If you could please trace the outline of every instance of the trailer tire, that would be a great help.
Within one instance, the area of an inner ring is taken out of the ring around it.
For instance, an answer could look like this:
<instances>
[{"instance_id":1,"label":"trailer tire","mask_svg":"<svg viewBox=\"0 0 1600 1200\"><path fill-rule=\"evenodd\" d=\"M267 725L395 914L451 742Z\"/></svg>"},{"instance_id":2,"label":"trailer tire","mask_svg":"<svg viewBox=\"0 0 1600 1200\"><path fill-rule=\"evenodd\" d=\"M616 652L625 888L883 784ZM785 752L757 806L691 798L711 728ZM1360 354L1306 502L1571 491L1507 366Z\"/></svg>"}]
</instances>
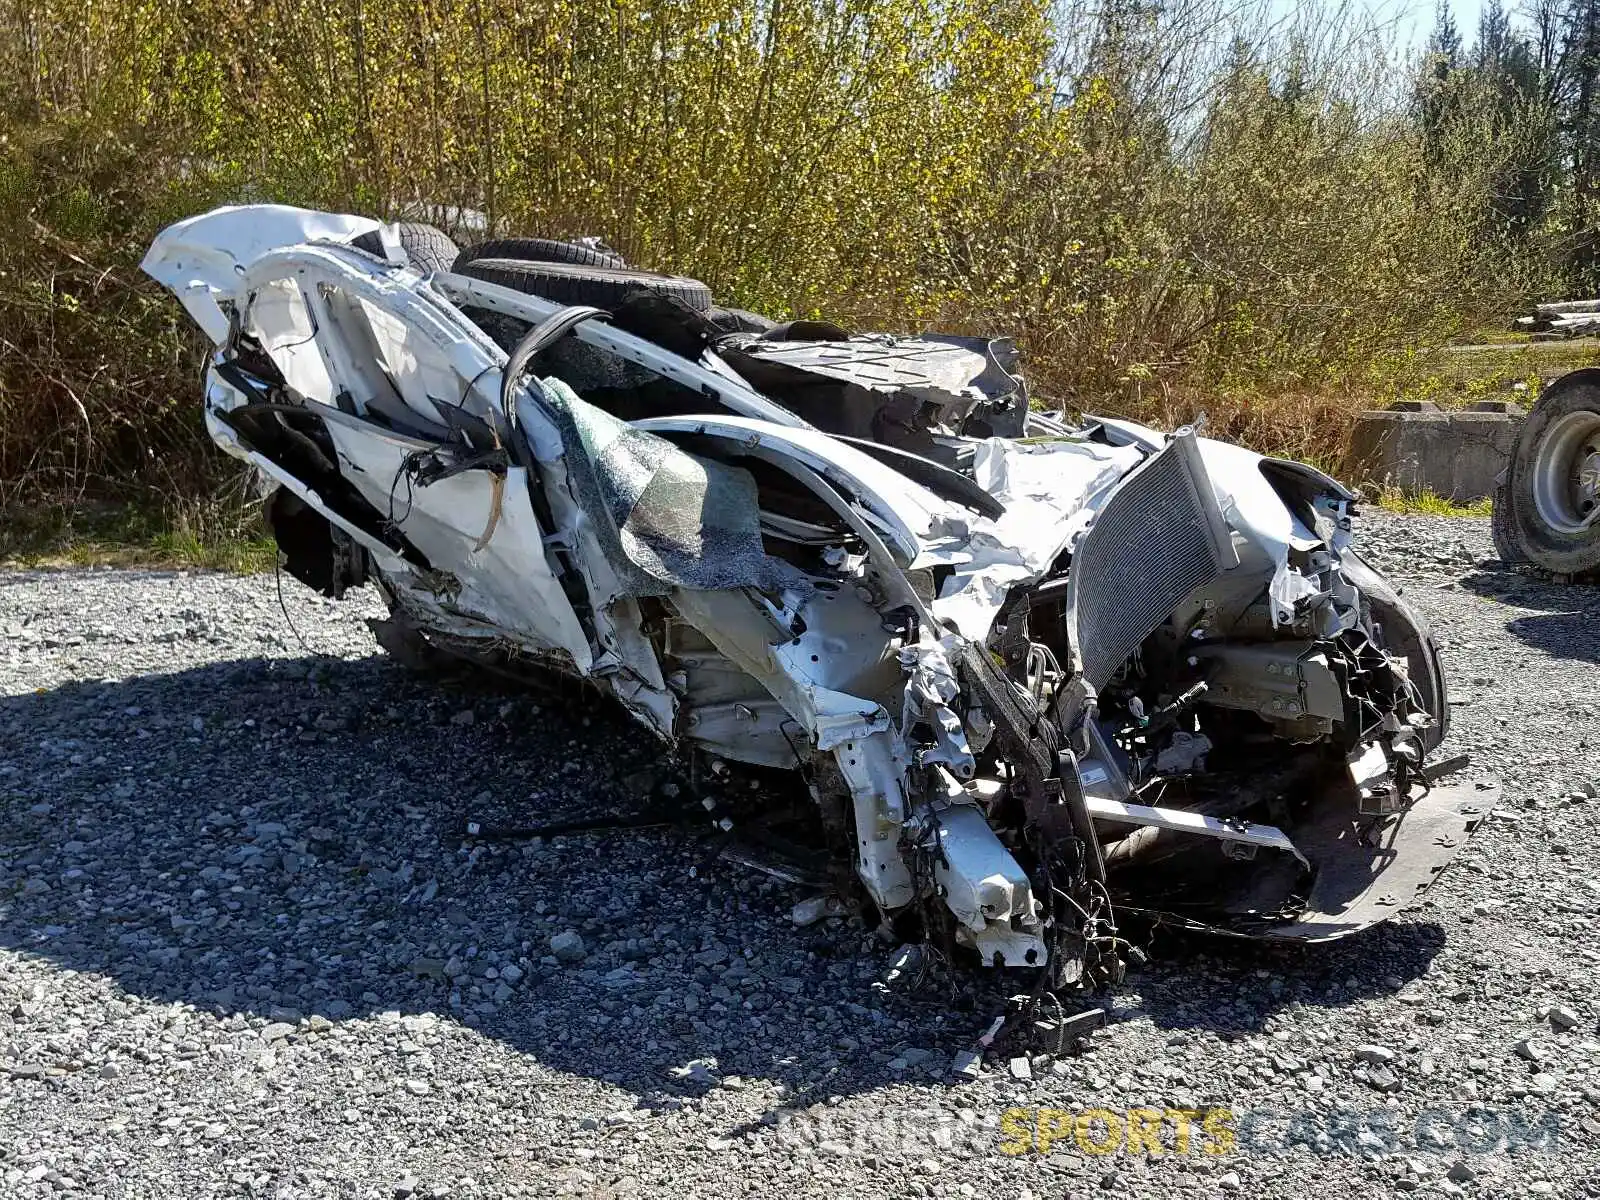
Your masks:
<instances>
[{"instance_id":1,"label":"trailer tire","mask_svg":"<svg viewBox=\"0 0 1600 1200\"><path fill-rule=\"evenodd\" d=\"M1510 525L1510 502L1506 487L1502 485L1496 488L1492 498L1491 523L1491 534L1496 554L1504 566L1512 567L1529 561L1518 545Z\"/></svg>"},{"instance_id":2,"label":"trailer tire","mask_svg":"<svg viewBox=\"0 0 1600 1200\"><path fill-rule=\"evenodd\" d=\"M1600 576L1600 487L1600 375L1578 371L1547 388L1523 423L1511 455L1505 486L1496 495L1497 547L1502 536L1522 559L1554 573L1580 578Z\"/></svg>"}]
</instances>

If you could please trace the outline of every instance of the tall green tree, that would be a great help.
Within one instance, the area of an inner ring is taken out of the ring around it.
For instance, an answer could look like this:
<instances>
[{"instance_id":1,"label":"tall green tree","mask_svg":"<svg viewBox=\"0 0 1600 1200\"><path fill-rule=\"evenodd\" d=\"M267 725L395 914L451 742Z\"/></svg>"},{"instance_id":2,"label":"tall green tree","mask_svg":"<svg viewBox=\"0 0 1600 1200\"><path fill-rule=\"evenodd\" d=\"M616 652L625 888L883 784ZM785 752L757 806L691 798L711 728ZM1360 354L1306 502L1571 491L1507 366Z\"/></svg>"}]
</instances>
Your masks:
<instances>
[{"instance_id":1,"label":"tall green tree","mask_svg":"<svg viewBox=\"0 0 1600 1200\"><path fill-rule=\"evenodd\" d=\"M1441 158L1441 145L1445 127L1454 110L1454 82L1462 64L1463 46L1449 0L1439 0L1435 16L1435 24L1427 42L1417 88L1418 115L1425 149L1431 162L1438 163Z\"/></svg>"},{"instance_id":2,"label":"tall green tree","mask_svg":"<svg viewBox=\"0 0 1600 1200\"><path fill-rule=\"evenodd\" d=\"M1563 60L1567 77L1560 119L1569 173L1567 228L1569 277L1576 289L1591 293L1600 290L1600 241L1595 230L1600 198L1600 0L1571 0L1567 11Z\"/></svg>"}]
</instances>

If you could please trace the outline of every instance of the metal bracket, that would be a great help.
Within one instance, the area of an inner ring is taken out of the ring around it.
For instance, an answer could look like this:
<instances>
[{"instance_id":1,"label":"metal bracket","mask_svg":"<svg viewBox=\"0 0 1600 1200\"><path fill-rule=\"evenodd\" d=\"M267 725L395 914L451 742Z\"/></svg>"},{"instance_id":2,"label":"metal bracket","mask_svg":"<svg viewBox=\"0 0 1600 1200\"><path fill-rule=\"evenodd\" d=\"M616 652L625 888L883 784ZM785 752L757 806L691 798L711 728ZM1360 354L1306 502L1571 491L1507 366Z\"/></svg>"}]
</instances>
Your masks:
<instances>
[{"instance_id":1,"label":"metal bracket","mask_svg":"<svg viewBox=\"0 0 1600 1200\"><path fill-rule=\"evenodd\" d=\"M1311 865L1288 836L1275 826L1239 821L1227 821L1195 812L1129 803L1086 795L1085 802L1091 817L1216 838L1222 841L1284 851L1291 854L1309 870Z\"/></svg>"}]
</instances>

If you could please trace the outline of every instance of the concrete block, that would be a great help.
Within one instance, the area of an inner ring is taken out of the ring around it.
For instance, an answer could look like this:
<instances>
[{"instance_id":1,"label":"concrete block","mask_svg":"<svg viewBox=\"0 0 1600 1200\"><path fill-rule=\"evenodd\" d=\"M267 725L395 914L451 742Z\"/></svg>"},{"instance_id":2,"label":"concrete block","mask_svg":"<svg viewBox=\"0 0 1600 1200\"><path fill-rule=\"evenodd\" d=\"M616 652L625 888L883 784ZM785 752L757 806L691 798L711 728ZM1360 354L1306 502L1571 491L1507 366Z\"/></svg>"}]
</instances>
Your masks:
<instances>
[{"instance_id":1,"label":"concrete block","mask_svg":"<svg viewBox=\"0 0 1600 1200\"><path fill-rule=\"evenodd\" d=\"M1505 400L1479 400L1468 405L1466 410L1474 412L1503 413L1519 419L1527 415L1527 410L1514 402Z\"/></svg>"},{"instance_id":2,"label":"concrete block","mask_svg":"<svg viewBox=\"0 0 1600 1200\"><path fill-rule=\"evenodd\" d=\"M1514 405L1506 405L1508 411L1369 411L1357 416L1345 469L1346 480L1356 485L1391 485L1411 494L1427 490L1459 504L1491 497L1497 477L1506 469L1523 415Z\"/></svg>"}]
</instances>

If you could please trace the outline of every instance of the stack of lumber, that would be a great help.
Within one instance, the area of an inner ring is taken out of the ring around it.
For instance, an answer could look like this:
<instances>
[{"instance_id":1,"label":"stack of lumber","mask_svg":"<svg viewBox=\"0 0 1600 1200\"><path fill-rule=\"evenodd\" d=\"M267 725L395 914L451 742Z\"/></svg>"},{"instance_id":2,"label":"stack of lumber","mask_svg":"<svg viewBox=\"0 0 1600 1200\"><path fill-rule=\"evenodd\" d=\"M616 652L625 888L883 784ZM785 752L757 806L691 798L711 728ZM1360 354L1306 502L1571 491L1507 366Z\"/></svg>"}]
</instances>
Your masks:
<instances>
[{"instance_id":1,"label":"stack of lumber","mask_svg":"<svg viewBox=\"0 0 1600 1200\"><path fill-rule=\"evenodd\" d=\"M1534 341L1549 341L1585 336L1600 335L1600 299L1555 302L1536 305L1533 315L1516 318L1514 323L1516 330L1531 332Z\"/></svg>"}]
</instances>

